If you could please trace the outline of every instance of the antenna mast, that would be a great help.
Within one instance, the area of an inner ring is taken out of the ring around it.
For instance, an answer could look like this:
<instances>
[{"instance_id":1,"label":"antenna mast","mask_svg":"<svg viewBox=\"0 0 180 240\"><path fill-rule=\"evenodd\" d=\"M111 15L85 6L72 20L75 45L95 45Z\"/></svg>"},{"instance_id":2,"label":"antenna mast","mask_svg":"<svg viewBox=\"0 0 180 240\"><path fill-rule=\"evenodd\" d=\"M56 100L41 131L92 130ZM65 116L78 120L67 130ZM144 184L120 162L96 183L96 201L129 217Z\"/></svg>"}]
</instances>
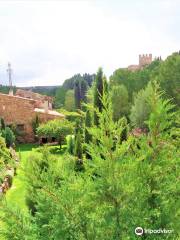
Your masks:
<instances>
[{"instance_id":1,"label":"antenna mast","mask_svg":"<svg viewBox=\"0 0 180 240\"><path fill-rule=\"evenodd\" d=\"M9 86L11 90L12 88L12 70L11 65L8 61L8 69L7 69L9 81Z\"/></svg>"}]
</instances>

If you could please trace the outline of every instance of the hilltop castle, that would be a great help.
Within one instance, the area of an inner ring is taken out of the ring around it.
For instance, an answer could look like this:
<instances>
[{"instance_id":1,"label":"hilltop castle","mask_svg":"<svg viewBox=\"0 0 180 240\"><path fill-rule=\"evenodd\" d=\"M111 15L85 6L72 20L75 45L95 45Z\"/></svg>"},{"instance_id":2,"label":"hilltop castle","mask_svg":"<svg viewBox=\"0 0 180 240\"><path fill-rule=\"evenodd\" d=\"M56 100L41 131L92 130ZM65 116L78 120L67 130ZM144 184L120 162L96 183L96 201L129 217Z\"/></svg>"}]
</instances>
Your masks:
<instances>
[{"instance_id":1,"label":"hilltop castle","mask_svg":"<svg viewBox=\"0 0 180 240\"><path fill-rule=\"evenodd\" d=\"M133 71L139 70L150 64L151 64L152 60L152 54L142 54L144 55L139 55L139 64L137 65L129 65L127 68L128 70Z\"/></svg>"}]
</instances>

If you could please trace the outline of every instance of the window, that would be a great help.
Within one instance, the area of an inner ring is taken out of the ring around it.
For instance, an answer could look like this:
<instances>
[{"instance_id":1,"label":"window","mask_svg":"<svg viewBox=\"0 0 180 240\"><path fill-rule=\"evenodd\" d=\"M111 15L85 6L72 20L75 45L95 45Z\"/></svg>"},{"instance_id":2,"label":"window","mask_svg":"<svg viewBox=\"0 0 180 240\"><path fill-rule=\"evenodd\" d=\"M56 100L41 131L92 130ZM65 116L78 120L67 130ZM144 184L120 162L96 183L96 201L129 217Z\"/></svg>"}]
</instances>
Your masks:
<instances>
[{"instance_id":1,"label":"window","mask_svg":"<svg viewBox=\"0 0 180 240\"><path fill-rule=\"evenodd\" d=\"M17 124L17 130L20 131L24 131L25 129L25 128L24 124Z\"/></svg>"}]
</instances>

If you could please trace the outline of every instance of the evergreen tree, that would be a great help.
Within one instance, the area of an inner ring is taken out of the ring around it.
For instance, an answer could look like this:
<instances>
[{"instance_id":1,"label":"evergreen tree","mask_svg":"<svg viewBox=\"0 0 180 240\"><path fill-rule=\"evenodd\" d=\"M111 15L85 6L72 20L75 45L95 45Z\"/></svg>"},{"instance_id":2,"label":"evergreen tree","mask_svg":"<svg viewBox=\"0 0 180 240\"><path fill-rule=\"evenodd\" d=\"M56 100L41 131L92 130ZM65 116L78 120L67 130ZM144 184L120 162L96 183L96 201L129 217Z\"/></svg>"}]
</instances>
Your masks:
<instances>
[{"instance_id":1,"label":"evergreen tree","mask_svg":"<svg viewBox=\"0 0 180 240\"><path fill-rule=\"evenodd\" d=\"M75 109L81 109L81 87L80 82L78 79L75 83L74 91L75 103Z\"/></svg>"},{"instance_id":2,"label":"evergreen tree","mask_svg":"<svg viewBox=\"0 0 180 240\"><path fill-rule=\"evenodd\" d=\"M0 205L0 212L3 212L3 214L0 214L0 221L7 224L6 225L6 226L1 225L0 235L0 239L13 240L17 239L18 240L32 240L37 239L37 235L35 233L35 229L31 223L31 218L27 212L25 215L24 211L21 211L21 210L11 206L6 205L8 204L2 203L4 204Z\"/></svg>"},{"instance_id":3,"label":"evergreen tree","mask_svg":"<svg viewBox=\"0 0 180 240\"><path fill-rule=\"evenodd\" d=\"M138 148L133 147L136 152L136 163L137 161L135 188L135 192L137 192L137 198L133 200L134 210L133 216L136 214L135 225L146 226L151 225L151 229L174 229L173 234L169 234L166 239L178 239L176 234L179 233L175 229L179 229L178 216L177 210L178 206L177 200L178 196L178 169L177 167L179 151L175 142L177 141L174 136L172 136L175 114L172 110L174 107L169 100L164 100L162 97L162 92L160 92L157 85L155 85L148 101L152 108L148 120L146 121L149 131L145 136L140 136L137 140ZM151 239L151 236L145 235L145 239ZM161 239L165 239L163 235Z\"/></svg>"},{"instance_id":4,"label":"evergreen tree","mask_svg":"<svg viewBox=\"0 0 180 240\"><path fill-rule=\"evenodd\" d=\"M40 116L36 115L32 122L32 126L34 134L36 134L37 130L38 126L39 128L40 122L39 117Z\"/></svg>"},{"instance_id":5,"label":"evergreen tree","mask_svg":"<svg viewBox=\"0 0 180 240\"><path fill-rule=\"evenodd\" d=\"M88 86L85 80L82 80L81 83L81 101L85 103L87 102L87 98L86 93L87 95L87 90Z\"/></svg>"},{"instance_id":6,"label":"evergreen tree","mask_svg":"<svg viewBox=\"0 0 180 240\"><path fill-rule=\"evenodd\" d=\"M103 92L104 94L108 94L108 90L109 88L108 84L107 79L104 75L103 78Z\"/></svg>"},{"instance_id":7,"label":"evergreen tree","mask_svg":"<svg viewBox=\"0 0 180 240\"><path fill-rule=\"evenodd\" d=\"M78 131L77 135L75 139L75 153L74 151L75 156L79 159L82 159L82 141L80 132Z\"/></svg>"},{"instance_id":8,"label":"evergreen tree","mask_svg":"<svg viewBox=\"0 0 180 240\"><path fill-rule=\"evenodd\" d=\"M128 93L126 87L124 85L120 85L118 86L113 86L111 92L111 97L113 112L113 119L116 121L122 117L125 116L127 116L129 109L128 97Z\"/></svg>"},{"instance_id":9,"label":"evergreen tree","mask_svg":"<svg viewBox=\"0 0 180 240\"><path fill-rule=\"evenodd\" d=\"M74 99L75 101L74 94L74 90L69 90L66 92L65 99L64 108L68 111L74 111L75 109L75 104Z\"/></svg>"},{"instance_id":10,"label":"evergreen tree","mask_svg":"<svg viewBox=\"0 0 180 240\"><path fill-rule=\"evenodd\" d=\"M55 102L54 100L55 104L55 108L59 108L63 106L64 106L65 102L66 91L68 91L62 86L61 86L57 88L55 94Z\"/></svg>"},{"instance_id":11,"label":"evergreen tree","mask_svg":"<svg viewBox=\"0 0 180 240\"><path fill-rule=\"evenodd\" d=\"M6 144L7 148L8 147L12 146L15 142L15 136L13 132L9 127L5 127L5 128L6 129L2 130L2 137L4 137Z\"/></svg>"},{"instance_id":12,"label":"evergreen tree","mask_svg":"<svg viewBox=\"0 0 180 240\"><path fill-rule=\"evenodd\" d=\"M0 118L0 130L4 130L5 128L5 123L3 118Z\"/></svg>"},{"instance_id":13,"label":"evergreen tree","mask_svg":"<svg viewBox=\"0 0 180 240\"><path fill-rule=\"evenodd\" d=\"M91 135L88 131L88 127L89 128L92 126L90 110L87 110L85 120L85 142L87 145L90 141L91 143L92 137Z\"/></svg>"},{"instance_id":14,"label":"evergreen tree","mask_svg":"<svg viewBox=\"0 0 180 240\"><path fill-rule=\"evenodd\" d=\"M74 140L73 136L68 136L67 143L67 150L69 154L73 155L74 151Z\"/></svg>"},{"instance_id":15,"label":"evergreen tree","mask_svg":"<svg viewBox=\"0 0 180 240\"><path fill-rule=\"evenodd\" d=\"M96 74L94 90L94 108L98 109L99 112L102 112L102 109L103 107L101 99L103 95L103 73L102 68L99 68L97 74ZM94 124L97 125L98 125L98 117L96 111L94 114Z\"/></svg>"}]
</instances>

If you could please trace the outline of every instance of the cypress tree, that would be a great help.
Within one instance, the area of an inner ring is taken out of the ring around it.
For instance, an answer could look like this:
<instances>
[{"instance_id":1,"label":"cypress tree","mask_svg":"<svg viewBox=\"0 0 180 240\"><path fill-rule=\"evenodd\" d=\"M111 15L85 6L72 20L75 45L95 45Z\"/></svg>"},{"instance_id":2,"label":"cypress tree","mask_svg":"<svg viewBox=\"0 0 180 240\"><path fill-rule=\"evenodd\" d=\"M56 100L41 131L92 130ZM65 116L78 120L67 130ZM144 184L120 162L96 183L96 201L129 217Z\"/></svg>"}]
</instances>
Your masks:
<instances>
[{"instance_id":1,"label":"cypress tree","mask_svg":"<svg viewBox=\"0 0 180 240\"><path fill-rule=\"evenodd\" d=\"M5 125L4 119L2 118L0 118L0 130L4 130L6 126Z\"/></svg>"},{"instance_id":2,"label":"cypress tree","mask_svg":"<svg viewBox=\"0 0 180 240\"><path fill-rule=\"evenodd\" d=\"M94 107L98 109L101 113L103 107L101 99L103 94L103 73L102 68L99 68L97 73L96 76L95 80L94 97ZM98 117L96 113L94 113L94 124L97 125L98 125Z\"/></svg>"},{"instance_id":3,"label":"cypress tree","mask_svg":"<svg viewBox=\"0 0 180 240\"><path fill-rule=\"evenodd\" d=\"M75 104L75 108L77 109L81 109L81 93L80 82L78 79L75 83L74 90Z\"/></svg>"},{"instance_id":4,"label":"cypress tree","mask_svg":"<svg viewBox=\"0 0 180 240\"><path fill-rule=\"evenodd\" d=\"M91 117L90 112L91 111L87 110L85 120L85 143L89 144L87 143L91 142L92 138L91 134L88 132L87 128L91 127L92 123L91 125Z\"/></svg>"},{"instance_id":5,"label":"cypress tree","mask_svg":"<svg viewBox=\"0 0 180 240\"><path fill-rule=\"evenodd\" d=\"M87 90L87 86L88 88L86 81L85 80L81 80L81 101L86 103L87 101L87 95L86 97Z\"/></svg>"},{"instance_id":6,"label":"cypress tree","mask_svg":"<svg viewBox=\"0 0 180 240\"><path fill-rule=\"evenodd\" d=\"M79 130L75 139L75 153L74 151L75 156L79 159L82 159L82 150L81 135L80 133Z\"/></svg>"},{"instance_id":7,"label":"cypress tree","mask_svg":"<svg viewBox=\"0 0 180 240\"><path fill-rule=\"evenodd\" d=\"M104 89L103 90L105 94L108 94L108 84L107 79L104 75L103 80L103 87Z\"/></svg>"},{"instance_id":8,"label":"cypress tree","mask_svg":"<svg viewBox=\"0 0 180 240\"><path fill-rule=\"evenodd\" d=\"M69 136L67 147L67 149L69 154L73 154L74 150L74 140L72 136Z\"/></svg>"},{"instance_id":9,"label":"cypress tree","mask_svg":"<svg viewBox=\"0 0 180 240\"><path fill-rule=\"evenodd\" d=\"M84 136L85 140L85 143L88 144L92 141L92 135L88 132L87 128L90 128L92 126L92 122L91 115L89 110L87 110L85 118L85 138ZM86 154L86 158L89 159L91 159L91 157L87 150L86 146L84 149L84 150Z\"/></svg>"}]
</instances>

